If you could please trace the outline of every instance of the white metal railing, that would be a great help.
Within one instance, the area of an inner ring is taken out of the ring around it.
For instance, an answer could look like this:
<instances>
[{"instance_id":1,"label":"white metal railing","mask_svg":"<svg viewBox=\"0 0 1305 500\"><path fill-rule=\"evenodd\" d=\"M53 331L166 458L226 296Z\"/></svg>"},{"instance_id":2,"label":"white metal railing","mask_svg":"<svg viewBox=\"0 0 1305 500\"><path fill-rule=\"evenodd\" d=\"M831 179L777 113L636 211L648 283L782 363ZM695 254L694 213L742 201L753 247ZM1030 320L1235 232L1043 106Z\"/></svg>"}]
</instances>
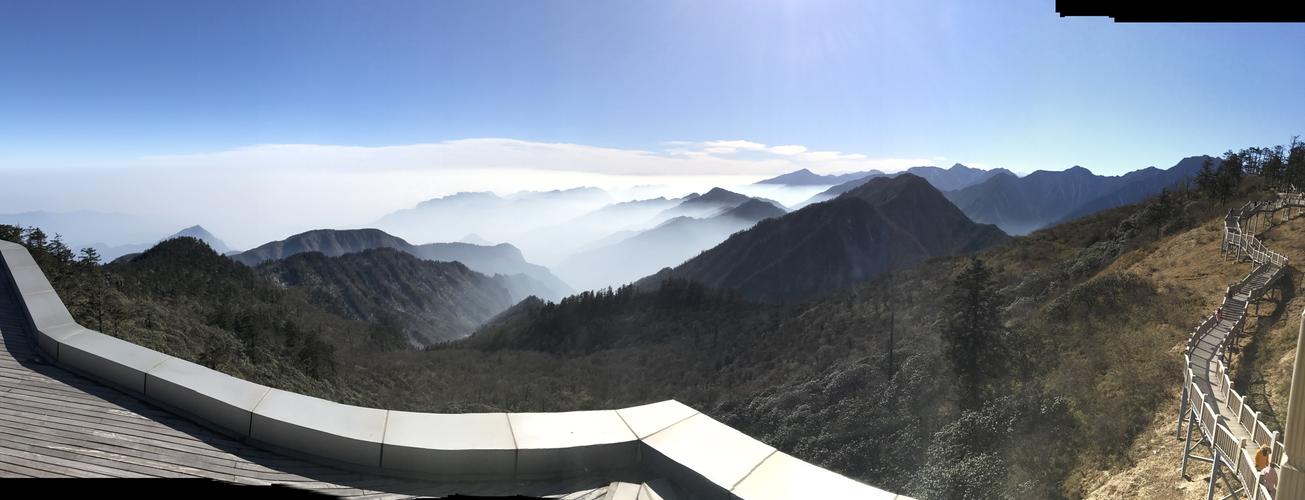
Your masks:
<instances>
[{"instance_id":1,"label":"white metal railing","mask_svg":"<svg viewBox=\"0 0 1305 500\"><path fill-rule=\"evenodd\" d=\"M1239 259L1244 257L1255 264L1255 269L1243 279L1227 288L1220 306L1224 316L1236 315L1228 334L1211 347L1203 345L1220 320L1214 315L1207 317L1197 326L1189 337L1184 358L1185 387L1192 405L1190 411L1203 435L1212 443L1219 461L1228 466L1243 487L1241 493L1255 500L1270 499L1268 491L1260 482L1261 476L1247 447L1270 446L1271 461L1281 461L1283 446L1279 432L1270 430L1261 420L1261 416L1233 386L1225 359L1226 348L1245 327L1249 303L1260 298L1283 273L1288 261L1287 257L1268 248L1258 236L1273 226L1280 211L1287 210L1283 220L1301 215L1291 211L1305 209L1305 193L1279 193L1274 200L1266 202L1250 202L1237 209L1230 210L1225 219L1223 249ZM1204 382L1219 394L1207 394L1199 382Z\"/></svg>"}]
</instances>

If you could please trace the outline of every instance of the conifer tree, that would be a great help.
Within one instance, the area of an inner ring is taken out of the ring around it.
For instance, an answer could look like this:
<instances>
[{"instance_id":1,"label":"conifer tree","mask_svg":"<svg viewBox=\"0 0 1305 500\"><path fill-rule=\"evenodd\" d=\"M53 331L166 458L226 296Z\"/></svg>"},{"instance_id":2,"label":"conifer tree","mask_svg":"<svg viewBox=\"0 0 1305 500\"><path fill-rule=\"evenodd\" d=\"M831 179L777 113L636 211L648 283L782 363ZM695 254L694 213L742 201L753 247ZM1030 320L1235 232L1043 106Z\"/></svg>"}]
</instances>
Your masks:
<instances>
[{"instance_id":1,"label":"conifer tree","mask_svg":"<svg viewBox=\"0 0 1305 500\"><path fill-rule=\"evenodd\" d=\"M948 300L951 314L944 331L947 353L957 376L962 407L977 408L983 381L988 375L999 372L1003 365L1000 331L1002 327L993 291L993 279L990 271L981 259L973 258L961 274L955 279L954 288Z\"/></svg>"}]
</instances>

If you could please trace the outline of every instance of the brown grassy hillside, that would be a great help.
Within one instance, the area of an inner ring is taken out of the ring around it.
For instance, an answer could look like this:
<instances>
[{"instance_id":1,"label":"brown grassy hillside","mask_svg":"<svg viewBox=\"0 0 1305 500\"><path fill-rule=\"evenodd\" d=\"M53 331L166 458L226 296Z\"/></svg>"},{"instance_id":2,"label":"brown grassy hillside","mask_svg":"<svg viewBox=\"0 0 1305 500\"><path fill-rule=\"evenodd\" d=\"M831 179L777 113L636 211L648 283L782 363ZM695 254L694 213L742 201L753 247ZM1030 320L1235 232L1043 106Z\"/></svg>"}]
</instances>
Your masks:
<instances>
[{"instance_id":1,"label":"brown grassy hillside","mask_svg":"<svg viewBox=\"0 0 1305 500\"><path fill-rule=\"evenodd\" d=\"M1181 445L1174 435L1179 399L1179 364L1174 364L1170 375L1173 387L1142 433L1129 449L1130 462L1114 467L1081 471L1081 490L1090 498L1205 499L1210 469L1208 464L1189 463L1190 482L1179 477ZM1201 316L1217 307L1225 288L1251 271L1251 264L1221 259L1219 247L1223 221L1215 219L1199 227L1121 256L1110 268L1148 277L1164 288L1179 290L1193 298L1198 307L1187 310L1190 315L1183 334L1195 327ZM1299 272L1292 269L1276 297L1286 296L1286 300L1268 300L1260 305L1258 315L1253 307L1247 329L1250 334L1241 343L1242 354L1232 357L1237 389L1250 396L1254 407L1266 413L1272 429L1281 429L1274 416L1284 416L1300 314L1305 308L1305 302L1290 292L1299 280ZM1264 235L1266 245L1285 254L1294 262L1305 262L1305 219L1297 219L1274 228ZM1174 337L1170 352L1177 356L1181 353L1185 337Z\"/></svg>"}]
</instances>

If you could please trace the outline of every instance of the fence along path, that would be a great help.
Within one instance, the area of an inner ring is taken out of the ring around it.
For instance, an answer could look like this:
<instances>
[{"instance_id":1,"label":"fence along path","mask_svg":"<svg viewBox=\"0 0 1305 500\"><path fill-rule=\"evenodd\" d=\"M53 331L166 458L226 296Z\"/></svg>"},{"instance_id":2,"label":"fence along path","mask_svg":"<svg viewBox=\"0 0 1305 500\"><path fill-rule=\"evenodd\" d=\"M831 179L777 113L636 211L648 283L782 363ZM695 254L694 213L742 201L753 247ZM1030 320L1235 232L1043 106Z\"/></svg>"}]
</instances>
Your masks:
<instances>
[{"instance_id":1,"label":"fence along path","mask_svg":"<svg viewBox=\"0 0 1305 500\"><path fill-rule=\"evenodd\" d=\"M1183 440L1183 422L1187 420L1181 472L1185 476L1189 459L1213 464L1206 497L1213 498L1215 486L1225 467L1239 486L1233 492L1258 500L1271 498L1268 491L1260 482L1261 475L1254 465L1254 455L1261 445L1271 446L1271 461L1278 463L1282 458L1283 443L1277 431L1272 431L1260 420L1260 415L1232 385L1227 366L1227 349L1243 332L1249 306L1262 298L1283 275L1288 263L1286 257L1267 248L1258 236L1275 225L1305 213L1305 195L1294 193L1279 193L1272 201L1250 202L1229 212L1224 221L1222 251L1236 261L1250 261L1254 267L1249 275L1227 288L1219 312L1206 317L1190 336L1185 351L1184 385L1180 402L1177 435ZM1193 454L1193 450L1202 443L1208 444L1214 456L1206 457Z\"/></svg>"}]
</instances>

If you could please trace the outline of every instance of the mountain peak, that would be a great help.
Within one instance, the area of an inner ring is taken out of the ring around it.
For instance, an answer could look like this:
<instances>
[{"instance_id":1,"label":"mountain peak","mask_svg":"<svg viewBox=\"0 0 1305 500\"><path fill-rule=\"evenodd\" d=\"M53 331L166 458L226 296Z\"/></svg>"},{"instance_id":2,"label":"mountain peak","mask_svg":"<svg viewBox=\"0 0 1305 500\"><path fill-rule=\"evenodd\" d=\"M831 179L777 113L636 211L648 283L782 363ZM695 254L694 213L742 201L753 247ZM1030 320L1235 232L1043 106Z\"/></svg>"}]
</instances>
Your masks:
<instances>
[{"instance_id":1,"label":"mountain peak","mask_svg":"<svg viewBox=\"0 0 1305 500\"><path fill-rule=\"evenodd\" d=\"M583 186L574 188L560 189L556 189L548 191L521 191L508 195L506 199L519 200L544 200L567 199L593 199L606 201L610 201L610 195L602 189L590 186Z\"/></svg>"},{"instance_id":2,"label":"mountain peak","mask_svg":"<svg viewBox=\"0 0 1305 500\"><path fill-rule=\"evenodd\" d=\"M735 289L747 297L764 300L803 300L869 279L883 272L898 269L932 257L973 252L1007 238L996 227L972 222L925 179L908 172L897 176L873 178L832 201L814 204L779 217L765 219L748 229L733 234L723 242L676 266L638 281L638 286L655 286L668 278L687 278L712 288Z\"/></svg>"},{"instance_id":3,"label":"mountain peak","mask_svg":"<svg viewBox=\"0 0 1305 500\"><path fill-rule=\"evenodd\" d=\"M413 247L407 241L374 228L340 230L334 229L314 229L290 236L283 240L270 242L250 250L232 256L232 259L250 266L255 266L266 261L283 259L295 254L309 252L320 252L329 257L358 252L371 248L392 247L408 250Z\"/></svg>"},{"instance_id":4,"label":"mountain peak","mask_svg":"<svg viewBox=\"0 0 1305 500\"><path fill-rule=\"evenodd\" d=\"M492 245L493 243L480 236L479 234L473 233L469 233L459 240L459 242L478 245Z\"/></svg>"},{"instance_id":5,"label":"mountain peak","mask_svg":"<svg viewBox=\"0 0 1305 500\"><path fill-rule=\"evenodd\" d=\"M923 189L937 193L937 189L924 178L911 173L903 173L893 177L882 177L874 178L842 196L860 198L876 204L901 195L905 193L913 193Z\"/></svg>"},{"instance_id":6,"label":"mountain peak","mask_svg":"<svg viewBox=\"0 0 1305 500\"><path fill-rule=\"evenodd\" d=\"M493 192L482 191L476 192L459 192L449 195L434 198L423 201L417 204L416 208L420 209L438 206L444 203L465 202L487 202L502 201L502 199Z\"/></svg>"},{"instance_id":7,"label":"mountain peak","mask_svg":"<svg viewBox=\"0 0 1305 500\"><path fill-rule=\"evenodd\" d=\"M702 195L686 201L685 203L700 204L722 204L737 205L746 202L750 197L718 187L714 187L706 193Z\"/></svg>"},{"instance_id":8,"label":"mountain peak","mask_svg":"<svg viewBox=\"0 0 1305 500\"><path fill-rule=\"evenodd\" d=\"M165 239L171 239L181 237L189 237L197 239L206 243L215 251L220 254L224 254L230 250L226 244L200 225L193 225L177 232Z\"/></svg>"},{"instance_id":9,"label":"mountain peak","mask_svg":"<svg viewBox=\"0 0 1305 500\"><path fill-rule=\"evenodd\" d=\"M770 184L793 185L800 185L816 183L820 182L822 177L806 168L803 168L798 170L783 174L756 182L755 184Z\"/></svg>"},{"instance_id":10,"label":"mountain peak","mask_svg":"<svg viewBox=\"0 0 1305 500\"><path fill-rule=\"evenodd\" d=\"M783 216L787 212L773 203L761 199L753 198L721 214L721 217L732 217L752 221L758 221L770 218Z\"/></svg>"},{"instance_id":11,"label":"mountain peak","mask_svg":"<svg viewBox=\"0 0 1305 500\"><path fill-rule=\"evenodd\" d=\"M756 182L755 184L772 184L796 186L835 185L862 178L885 175L882 171L872 170L840 174L822 175L814 173L807 168L797 170L771 178Z\"/></svg>"},{"instance_id":12,"label":"mountain peak","mask_svg":"<svg viewBox=\"0 0 1305 500\"><path fill-rule=\"evenodd\" d=\"M718 196L730 194L736 194L731 191L718 187L714 187L707 192L705 196L711 196L713 195Z\"/></svg>"}]
</instances>

